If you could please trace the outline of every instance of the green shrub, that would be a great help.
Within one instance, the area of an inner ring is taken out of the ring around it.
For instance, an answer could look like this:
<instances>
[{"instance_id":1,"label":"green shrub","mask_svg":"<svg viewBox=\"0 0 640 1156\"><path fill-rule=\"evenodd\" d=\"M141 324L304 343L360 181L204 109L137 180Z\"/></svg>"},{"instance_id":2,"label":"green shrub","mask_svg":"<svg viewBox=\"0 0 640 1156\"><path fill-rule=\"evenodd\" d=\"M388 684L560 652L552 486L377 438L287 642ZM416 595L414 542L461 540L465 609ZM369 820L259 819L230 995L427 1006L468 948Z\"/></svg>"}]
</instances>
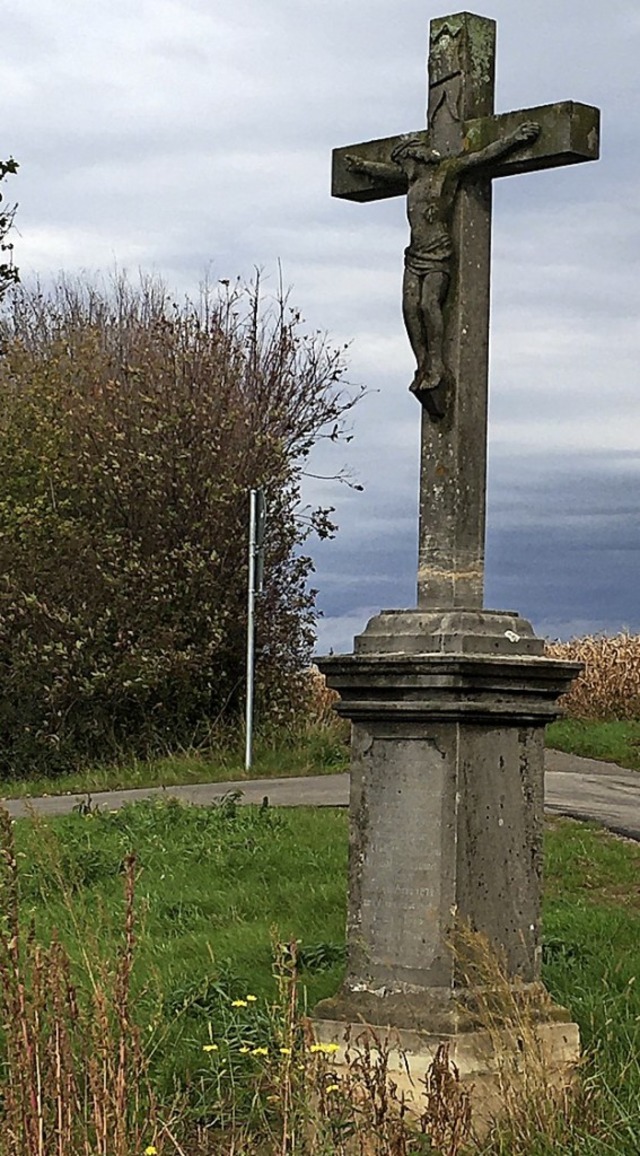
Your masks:
<instances>
[{"instance_id":1,"label":"green shrub","mask_svg":"<svg viewBox=\"0 0 640 1156\"><path fill-rule=\"evenodd\" d=\"M341 392L342 350L332 350L320 334L304 335L300 315L280 300L264 309L257 285L205 295L199 305L173 306L162 286L144 279L136 290L122 277L109 289L62 280L50 294L18 290L2 323L3 355L0 359L0 575L0 776L66 772L86 761L112 761L124 753L143 756L205 741L212 722L238 712L243 698L248 488L264 487L269 507L265 590L258 607L259 692L276 720L293 709L299 674L308 662L314 617L313 595L305 586L312 562L299 549L311 526L323 536L332 531L328 510L316 510L303 530L296 516L303 463L325 427L335 439L354 398Z\"/></svg>"}]
</instances>

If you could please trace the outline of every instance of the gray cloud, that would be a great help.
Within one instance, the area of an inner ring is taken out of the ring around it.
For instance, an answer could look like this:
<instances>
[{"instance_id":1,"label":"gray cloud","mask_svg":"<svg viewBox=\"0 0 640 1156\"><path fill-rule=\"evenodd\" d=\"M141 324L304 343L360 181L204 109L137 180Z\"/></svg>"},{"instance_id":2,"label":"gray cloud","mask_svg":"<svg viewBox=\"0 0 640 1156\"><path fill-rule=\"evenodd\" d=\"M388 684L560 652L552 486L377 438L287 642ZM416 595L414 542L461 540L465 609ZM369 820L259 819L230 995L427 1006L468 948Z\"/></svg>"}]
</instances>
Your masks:
<instances>
[{"instance_id":1,"label":"gray cloud","mask_svg":"<svg viewBox=\"0 0 640 1156\"><path fill-rule=\"evenodd\" d=\"M498 457L492 464L489 489L485 603L495 609L514 609L533 622L537 631L547 637L567 637L583 633L629 629L640 632L638 565L640 554L640 518L637 511L640 488L640 453L623 455L612 464L606 454L569 458L537 454L526 457ZM384 607L415 605L413 578L417 548L414 511L395 509L390 502L379 520L379 531L374 520L359 534L356 568L346 535L317 554L321 606L326 620L319 625L319 648L350 649L352 634L360 632L368 618Z\"/></svg>"},{"instance_id":2,"label":"gray cloud","mask_svg":"<svg viewBox=\"0 0 640 1156\"><path fill-rule=\"evenodd\" d=\"M278 259L311 328L328 328L338 342L350 341L351 378L372 390L354 413L354 443L317 452L314 471L332 473L346 460L367 488L362 495L310 479L306 497L336 505L342 533L316 551L320 603L328 614L320 636L337 639L343 627L383 605L410 604L414 597L419 413L407 390L413 367L401 321L400 288L406 228L401 202L359 206L330 200L330 149L336 145L418 128L424 123L426 42L429 18L444 11L421 0L369 0L365 3L238 0L228 6L205 0L71 0L8 0L3 17L3 147L22 162L10 194L20 201L16 254L23 271L47 277L60 268L141 267L159 272L178 293L195 291L202 276L250 276L255 265L264 267L267 292L276 285ZM638 300L640 280L640 214L631 113L636 101L640 19L636 1L493 0L491 14L498 19L498 109L517 108L570 98L603 108L603 158L601 163L499 181L495 194L491 370L490 475L487 597L497 605L513 604L553 633L579 622L612 629L633 619L639 550L634 498L638 491Z\"/></svg>"}]
</instances>

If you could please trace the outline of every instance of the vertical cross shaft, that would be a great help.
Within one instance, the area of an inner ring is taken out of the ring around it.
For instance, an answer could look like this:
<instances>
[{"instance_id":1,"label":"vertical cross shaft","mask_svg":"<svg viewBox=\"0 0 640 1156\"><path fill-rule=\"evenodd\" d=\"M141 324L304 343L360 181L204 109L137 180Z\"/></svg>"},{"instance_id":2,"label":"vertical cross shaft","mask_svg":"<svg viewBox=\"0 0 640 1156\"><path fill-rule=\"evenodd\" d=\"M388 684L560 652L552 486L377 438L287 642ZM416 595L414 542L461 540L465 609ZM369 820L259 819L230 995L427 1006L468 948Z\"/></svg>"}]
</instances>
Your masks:
<instances>
[{"instance_id":1,"label":"vertical cross shaft","mask_svg":"<svg viewBox=\"0 0 640 1156\"><path fill-rule=\"evenodd\" d=\"M599 150L599 112L593 107L568 101L494 116L495 22L466 12L431 21L427 130L334 149L332 195L362 202L399 195L406 196L411 241L405 252L403 315L418 368L410 387L423 405L421 461L418 584L418 608L431 610L482 609L483 600L492 178L597 159Z\"/></svg>"},{"instance_id":2,"label":"vertical cross shaft","mask_svg":"<svg viewBox=\"0 0 640 1156\"><path fill-rule=\"evenodd\" d=\"M457 195L453 232L455 260L446 302L445 359L455 383L448 393L444 417L435 423L423 409L422 423L418 582L418 606L422 608L483 607L488 371L491 218L491 178L480 176L472 183L463 184ZM432 22L430 39L428 125L433 147L444 155L461 151L464 121L492 115L494 108L495 22L465 13Z\"/></svg>"}]
</instances>

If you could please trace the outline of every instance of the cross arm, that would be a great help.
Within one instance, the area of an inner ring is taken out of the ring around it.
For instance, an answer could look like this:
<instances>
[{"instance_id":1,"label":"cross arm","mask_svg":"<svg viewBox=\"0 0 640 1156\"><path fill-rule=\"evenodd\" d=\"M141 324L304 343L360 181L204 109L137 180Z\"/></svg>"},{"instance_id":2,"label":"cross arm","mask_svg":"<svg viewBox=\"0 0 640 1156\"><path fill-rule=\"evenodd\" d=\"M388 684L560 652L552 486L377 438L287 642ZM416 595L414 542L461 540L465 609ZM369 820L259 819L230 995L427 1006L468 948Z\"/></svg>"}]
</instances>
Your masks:
<instances>
[{"instance_id":1,"label":"cross arm","mask_svg":"<svg viewBox=\"0 0 640 1156\"><path fill-rule=\"evenodd\" d=\"M536 139L490 163L486 168L491 176L506 176L599 159L600 118L599 109L576 102L562 102L468 121L465 125L464 150L477 151L509 137L522 123L533 122L539 125L540 131Z\"/></svg>"},{"instance_id":2,"label":"cross arm","mask_svg":"<svg viewBox=\"0 0 640 1156\"><path fill-rule=\"evenodd\" d=\"M525 122L534 122L540 126L540 133L536 139L490 163L486 170L492 176L504 176L599 159L599 110L591 106L568 101L508 113L469 120L463 126L465 150L477 151L506 138ZM407 194L407 179L398 166L393 166L391 156L393 150L408 134L429 141L428 131L423 131L374 140L332 150L332 196L359 202L365 202ZM350 169L346 159L350 155L372 163L371 173L377 164L388 170L393 167L397 168L397 179L393 180L386 172L383 179Z\"/></svg>"},{"instance_id":3,"label":"cross arm","mask_svg":"<svg viewBox=\"0 0 640 1156\"><path fill-rule=\"evenodd\" d=\"M363 202L406 194L408 185L406 177L400 168L391 161L391 153L404 137L397 136L365 142L332 150L332 196ZM363 171L358 171L349 166L347 157L354 157L371 167L369 175ZM374 175L378 166L379 176Z\"/></svg>"}]
</instances>

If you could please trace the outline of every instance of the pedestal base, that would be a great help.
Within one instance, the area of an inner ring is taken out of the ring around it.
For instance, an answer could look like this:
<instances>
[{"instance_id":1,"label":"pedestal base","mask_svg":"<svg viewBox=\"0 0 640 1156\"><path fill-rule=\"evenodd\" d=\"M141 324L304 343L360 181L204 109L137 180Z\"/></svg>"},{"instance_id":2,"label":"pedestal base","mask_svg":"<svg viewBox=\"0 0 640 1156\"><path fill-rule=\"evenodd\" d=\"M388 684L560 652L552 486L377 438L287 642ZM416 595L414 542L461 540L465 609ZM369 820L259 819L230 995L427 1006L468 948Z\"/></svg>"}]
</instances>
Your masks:
<instances>
[{"instance_id":1,"label":"pedestal base","mask_svg":"<svg viewBox=\"0 0 640 1156\"><path fill-rule=\"evenodd\" d=\"M485 1114L490 1114L504 1075L533 1062L543 1083L566 1084L579 1057L579 1036L566 1011L553 1005L540 980L540 911L543 831L544 725L558 715L557 701L581 666L547 659L530 625L513 612L458 610L383 611L355 641L354 654L318 660L329 686L339 691L338 712L352 721L347 975L341 991L315 1008L314 1026L319 1042L343 1044L345 1035L393 1039L391 1079L419 1104L421 1082L443 1040L463 1079L475 1083ZM484 960L500 960L499 971L470 969L456 946L464 941L465 929L484 946Z\"/></svg>"},{"instance_id":2,"label":"pedestal base","mask_svg":"<svg viewBox=\"0 0 640 1156\"><path fill-rule=\"evenodd\" d=\"M480 940L480 947L474 945L464 958L454 959L455 951L450 951L452 961L467 975L475 973L475 987L433 988L412 991L370 990L362 983L347 982L335 996L322 1000L314 1009L314 1020L336 1023L349 1023L387 1025L383 1030L402 1029L414 1035L421 1034L442 1037L457 1036L474 1031L488 1022L505 1027L514 1022L530 1024L547 1023L567 1023L570 1019L567 1009L553 1002L545 986L539 981L526 984L511 981L503 974L497 957L492 957L486 940Z\"/></svg>"}]
</instances>

